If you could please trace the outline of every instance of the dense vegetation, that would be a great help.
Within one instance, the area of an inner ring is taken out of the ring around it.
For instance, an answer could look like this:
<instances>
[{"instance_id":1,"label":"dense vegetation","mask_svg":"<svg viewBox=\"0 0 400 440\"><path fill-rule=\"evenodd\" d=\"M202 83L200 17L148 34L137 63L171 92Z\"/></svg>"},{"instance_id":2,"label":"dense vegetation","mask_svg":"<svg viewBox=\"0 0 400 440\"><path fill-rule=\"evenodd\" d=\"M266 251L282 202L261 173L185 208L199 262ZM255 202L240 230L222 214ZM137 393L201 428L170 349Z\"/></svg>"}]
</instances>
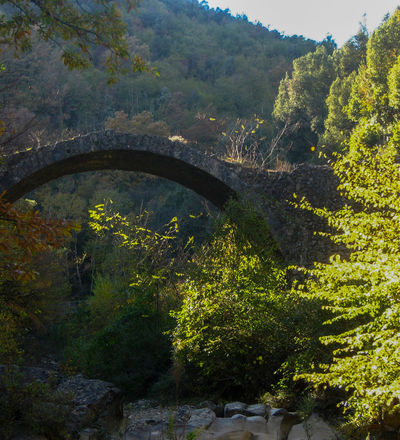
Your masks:
<instances>
[{"instance_id":1,"label":"dense vegetation","mask_svg":"<svg viewBox=\"0 0 400 440\"><path fill-rule=\"evenodd\" d=\"M86 132L103 128L106 120L121 110L131 117L145 110L151 112L156 120L165 121L173 134L210 146L220 136L220 127L210 122L209 116L220 120L250 117L254 114L269 120L279 82L294 58L303 55L315 47L315 42L299 37L284 37L276 31L270 31L262 26L249 23L245 17L233 18L228 11L210 10L196 1L180 0L147 0L140 3L138 9L122 11L128 33L126 41L130 51L142 57L158 74L139 73L120 76L117 84L107 87L107 75L102 66L108 51L102 48L90 49L93 68L71 72L57 61L61 54L58 45L37 41L30 52L20 59L13 58L13 50L2 52L2 62L6 68L1 74L1 82L9 86L1 94L1 110L3 114L15 113L15 123L19 117L27 122L36 115L34 132L42 144L53 137L53 131L67 130ZM268 136L273 137L273 127L269 123Z\"/></svg>"},{"instance_id":2,"label":"dense vegetation","mask_svg":"<svg viewBox=\"0 0 400 440\"><path fill-rule=\"evenodd\" d=\"M134 398L148 394L180 397L189 392L208 397L253 399L295 393L297 400L308 393L327 399L339 395L350 438L373 435L377 425L381 431L399 409L399 269L399 183L400 9L386 19L371 36L362 29L339 50L330 38L319 44L300 37L284 37L259 25L191 0L142 0L137 10L123 10L121 17L107 2L93 1L79 24L86 30L100 25L98 18L111 13L110 28L105 28L103 40L65 31L35 9L19 10L27 20L10 20L14 9L10 2L0 1L3 39L11 45L1 52L1 141L3 154L60 138L67 134L107 127L113 130L181 137L181 141L245 164L273 166L278 161L330 163L340 180L339 190L349 201L338 213L314 208L298 194L297 205L325 218L332 227L331 239L348 250L342 255L331 255L329 263L316 262L312 268L290 268L277 256L274 241L253 208L231 201L223 217L186 190L153 177L109 172L68 177L42 187L14 208L0 198L0 360L8 366L53 352L67 374L77 372L115 382ZM9 426L20 409L2 401L0 423ZM57 3L65 20L75 20L80 11ZM40 336L41 350L32 343L32 335ZM70 71L55 59L62 57L67 67L87 69ZM65 311L73 297L79 305ZM26 52L18 59L13 58L14 50Z\"/></svg>"}]
</instances>

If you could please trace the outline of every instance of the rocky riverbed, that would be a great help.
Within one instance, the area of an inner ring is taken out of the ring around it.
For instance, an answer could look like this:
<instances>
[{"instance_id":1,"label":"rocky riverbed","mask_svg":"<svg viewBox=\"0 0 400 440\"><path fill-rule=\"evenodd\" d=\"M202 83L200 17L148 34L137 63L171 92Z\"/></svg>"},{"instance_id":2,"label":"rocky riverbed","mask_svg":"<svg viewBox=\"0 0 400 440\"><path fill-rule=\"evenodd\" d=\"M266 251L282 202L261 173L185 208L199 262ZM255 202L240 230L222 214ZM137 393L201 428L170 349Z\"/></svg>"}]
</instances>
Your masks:
<instances>
[{"instance_id":1,"label":"rocky riverbed","mask_svg":"<svg viewBox=\"0 0 400 440\"><path fill-rule=\"evenodd\" d=\"M272 408L262 404L256 404L248 405L242 402L232 402L225 405L217 405L211 402L204 402L196 406L187 405L175 407L160 407L155 401L141 400L132 404L126 405L124 409L124 421L119 432L114 436L124 440L179 440L188 439L211 440L332 440L338 438L333 429L320 417L316 414L312 414L307 420L302 420L297 413L288 411L282 408ZM81 440L96 440L96 431L87 431L82 435Z\"/></svg>"},{"instance_id":2,"label":"rocky riverbed","mask_svg":"<svg viewBox=\"0 0 400 440\"><path fill-rule=\"evenodd\" d=\"M52 383L54 393L62 393L69 397L62 428L66 439L93 440L246 440L332 440L338 438L335 432L319 415L315 414L303 421L297 412L290 412L283 408L273 408L263 404L248 404L241 402L232 402L222 405L207 401L194 405L163 406L152 400L141 400L131 403L124 403L124 394L116 387L110 383L99 380L87 379L80 375L69 377L60 376L55 372L40 368L21 367L18 371L22 380L21 385L35 383ZM48 440L48 436L33 435L25 430L17 429L10 439L15 440ZM3 398L8 391L2 383L4 372L0 366L0 388L3 388ZM42 402L42 408L58 410L53 402L50 408L48 402Z\"/></svg>"}]
</instances>

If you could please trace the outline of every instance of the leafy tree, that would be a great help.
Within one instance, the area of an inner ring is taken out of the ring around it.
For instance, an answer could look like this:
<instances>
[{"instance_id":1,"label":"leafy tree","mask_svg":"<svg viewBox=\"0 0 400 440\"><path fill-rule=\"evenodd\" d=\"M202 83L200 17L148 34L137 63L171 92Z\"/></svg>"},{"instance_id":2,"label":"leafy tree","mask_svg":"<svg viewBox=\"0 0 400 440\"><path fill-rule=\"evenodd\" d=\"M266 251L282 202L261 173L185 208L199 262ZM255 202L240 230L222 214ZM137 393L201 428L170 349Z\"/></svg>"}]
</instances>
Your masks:
<instances>
[{"instance_id":1,"label":"leafy tree","mask_svg":"<svg viewBox=\"0 0 400 440\"><path fill-rule=\"evenodd\" d=\"M348 106L353 86L359 67L365 64L368 38L368 30L362 25L359 32L347 41L341 49L337 50L332 54L336 72L336 78L331 85L326 101L328 113L324 122L324 132L320 134L319 141L319 145L325 149L325 154L336 151L342 151L348 148L348 141L351 131L355 127L355 122L349 117L348 110Z\"/></svg>"},{"instance_id":2,"label":"leafy tree","mask_svg":"<svg viewBox=\"0 0 400 440\"><path fill-rule=\"evenodd\" d=\"M281 126L288 124L288 129L281 142L288 158L291 162L300 162L310 158L310 147L317 145L318 135L322 133L324 120L327 115L327 108L325 100L335 76L335 67L331 56L324 46L320 46L314 51L293 61L293 72L291 76L287 75L280 83L278 95L275 102L273 114L274 118Z\"/></svg>"},{"instance_id":3,"label":"leafy tree","mask_svg":"<svg viewBox=\"0 0 400 440\"><path fill-rule=\"evenodd\" d=\"M93 66L89 69L69 72L67 68L57 61L64 50L51 42L32 40L32 49L16 59L12 51L3 46L2 61L8 70L0 74L0 105L18 110L23 107L35 115L35 132L41 130L40 144L56 140L67 127L70 135L99 129L117 111L122 111L131 116L149 110L157 121L166 121L174 132L194 141L215 145L215 134L198 115L206 114L211 105L215 110L210 115L219 118L249 118L255 113L268 121L279 82L295 57L299 57L315 47L315 43L302 37L282 37L278 32L254 25L243 19L233 17L227 12L216 14L198 3L185 0L148 0L139 3L137 9L129 11L120 4L121 20L127 23L126 43L130 52L137 54L158 70L161 76L138 74L119 75L118 82L111 87L105 87L110 76L103 70L109 49L90 45L89 50ZM90 12L95 1L81 3ZM29 139L26 135L18 141L20 147ZM67 3L79 10L77 0ZM121 69L128 66L128 61L121 60ZM1 10L12 9L4 4ZM99 12L104 8L99 6L94 10ZM108 7L114 2L103 2ZM54 2L46 1L54 8Z\"/></svg>"},{"instance_id":4,"label":"leafy tree","mask_svg":"<svg viewBox=\"0 0 400 440\"><path fill-rule=\"evenodd\" d=\"M347 392L348 397L343 404L345 410L356 425L383 423L389 414L399 409L400 372L399 367L400 346L398 337L400 317L400 277L398 263L399 258L400 168L398 161L400 124L396 124L393 135L387 145L374 147L359 141L351 156L338 156L332 167L341 181L339 189L350 202L337 212L331 212L325 209L313 209L304 199L300 205L325 218L336 232L331 235L332 240L348 249L349 257L333 255L327 264L316 263L314 269L308 270L304 283L297 285L296 291L308 298L317 298L325 302L325 308L330 311L331 317L326 323L330 328L330 335L320 341L329 347L333 355L332 362L320 366L311 374L306 377L318 386L333 386Z\"/></svg>"},{"instance_id":5,"label":"leafy tree","mask_svg":"<svg viewBox=\"0 0 400 440\"><path fill-rule=\"evenodd\" d=\"M61 246L64 242L65 237L69 236L74 226L62 220L47 220L42 218L37 211L19 211L10 204L6 202L3 195L0 199L0 311L1 318L0 323L1 330L0 345L0 358L2 362L12 362L20 352L19 336L21 329L27 326L26 322L33 319L38 307L38 301L29 289L29 285L38 275L33 264L35 256Z\"/></svg>"},{"instance_id":6,"label":"leafy tree","mask_svg":"<svg viewBox=\"0 0 400 440\"><path fill-rule=\"evenodd\" d=\"M376 118L377 122L387 125L397 119L397 112L390 106L388 77L391 70L396 63L400 54L400 8L378 28L375 30L368 41L367 48L366 65L360 69L358 74L353 84L353 88L349 103L349 116L356 121L363 117L371 118L372 117Z\"/></svg>"},{"instance_id":7,"label":"leafy tree","mask_svg":"<svg viewBox=\"0 0 400 440\"><path fill-rule=\"evenodd\" d=\"M356 123L348 117L347 107L350 97L356 73L355 71L343 79L339 76L334 80L330 88L329 94L326 100L326 104L328 109L328 113L324 123L325 131L320 135L319 144L324 148L325 154L347 150L348 146L348 140L351 132Z\"/></svg>"},{"instance_id":8,"label":"leafy tree","mask_svg":"<svg viewBox=\"0 0 400 440\"><path fill-rule=\"evenodd\" d=\"M94 0L86 2L84 6L78 1L29 0L1 0L0 5L4 5L0 20L0 34L2 38L2 43L12 46L16 53L28 51L32 48L32 41L36 35L41 39L63 46L61 57L65 65L71 69L87 67L92 63L91 49L95 46L103 46L108 52L105 64L110 76L110 80L115 80L116 74L123 70L123 61L129 59L130 55L126 35L126 26L121 18L121 13L114 2L110 2L103 0ZM133 59L133 70L143 70L146 64L136 55ZM125 0L126 5L130 9L137 5L137 0Z\"/></svg>"},{"instance_id":9,"label":"leafy tree","mask_svg":"<svg viewBox=\"0 0 400 440\"><path fill-rule=\"evenodd\" d=\"M360 66L365 63L366 58L367 44L369 37L368 31L364 25L361 25L360 29L357 34L352 37L338 50L334 51L333 56L337 75L341 78L347 78L352 72L357 71Z\"/></svg>"}]
</instances>

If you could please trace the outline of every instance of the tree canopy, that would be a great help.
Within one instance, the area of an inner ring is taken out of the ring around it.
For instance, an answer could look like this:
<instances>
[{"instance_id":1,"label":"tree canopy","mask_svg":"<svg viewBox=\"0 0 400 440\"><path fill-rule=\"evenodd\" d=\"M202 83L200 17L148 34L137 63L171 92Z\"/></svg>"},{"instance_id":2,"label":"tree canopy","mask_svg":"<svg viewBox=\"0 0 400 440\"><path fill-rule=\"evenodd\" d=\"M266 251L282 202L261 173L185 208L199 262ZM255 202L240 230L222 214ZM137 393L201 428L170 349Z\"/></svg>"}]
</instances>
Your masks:
<instances>
[{"instance_id":1,"label":"tree canopy","mask_svg":"<svg viewBox=\"0 0 400 440\"><path fill-rule=\"evenodd\" d=\"M115 80L116 74L127 67L125 61L131 59L133 70L142 70L146 67L140 57L131 55L126 35L126 25L122 19L122 14L119 7L125 5L129 10L136 6L138 0L126 0L118 4L104 0L95 0L87 1L83 4L77 0L71 1L64 0L55 2L51 0L0 0L0 30L1 44L10 45L17 54L32 49L32 43L37 37L45 41L51 41L62 48L61 57L65 65L71 69L89 67L92 63L92 52L96 46L101 46L107 49L108 53L104 63L110 76L110 80Z\"/></svg>"}]
</instances>

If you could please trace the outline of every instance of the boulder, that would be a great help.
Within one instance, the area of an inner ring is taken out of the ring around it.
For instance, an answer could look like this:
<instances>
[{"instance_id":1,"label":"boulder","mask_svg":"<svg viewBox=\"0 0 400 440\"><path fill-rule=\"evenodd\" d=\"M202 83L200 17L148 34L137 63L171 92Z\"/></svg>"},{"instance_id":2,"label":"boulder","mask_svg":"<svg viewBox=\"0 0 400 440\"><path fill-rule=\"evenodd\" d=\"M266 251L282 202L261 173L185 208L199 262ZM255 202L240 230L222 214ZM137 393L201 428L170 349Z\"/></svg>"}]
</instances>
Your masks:
<instances>
[{"instance_id":1,"label":"boulder","mask_svg":"<svg viewBox=\"0 0 400 440\"><path fill-rule=\"evenodd\" d=\"M236 414L229 418L216 418L215 420L206 431L201 432L198 437L198 440L276 440L275 433L268 431L267 422L265 418L261 416L257 416L247 417L241 414Z\"/></svg>"},{"instance_id":2,"label":"boulder","mask_svg":"<svg viewBox=\"0 0 400 440\"><path fill-rule=\"evenodd\" d=\"M247 417L240 414L237 414L230 418L216 418L214 422L209 426L208 431L216 433L223 433L239 431L248 431L254 433L261 433L268 434L267 422L264 417L259 416Z\"/></svg>"},{"instance_id":3,"label":"boulder","mask_svg":"<svg viewBox=\"0 0 400 440\"><path fill-rule=\"evenodd\" d=\"M288 436L288 440L335 440L338 438L336 434L330 426L320 417L316 414L312 414L307 420L300 424L294 425L290 431Z\"/></svg>"},{"instance_id":4,"label":"boulder","mask_svg":"<svg viewBox=\"0 0 400 440\"><path fill-rule=\"evenodd\" d=\"M248 406L248 405L242 402L236 401L238 402L235 402L227 403L224 408L224 417L227 418L234 416L232 415L241 414L246 416L249 415L246 410Z\"/></svg>"},{"instance_id":5,"label":"boulder","mask_svg":"<svg viewBox=\"0 0 400 440\"><path fill-rule=\"evenodd\" d=\"M98 430L97 430L93 428L87 428L82 431L81 431L79 436L79 440L97 440L98 436Z\"/></svg>"},{"instance_id":6,"label":"boulder","mask_svg":"<svg viewBox=\"0 0 400 440\"><path fill-rule=\"evenodd\" d=\"M232 417L233 415L240 414L251 417L252 416L262 416L264 417L267 413L267 406L264 404L258 404L248 405L242 402L232 402L225 405L224 410L224 417Z\"/></svg>"},{"instance_id":7,"label":"boulder","mask_svg":"<svg viewBox=\"0 0 400 440\"><path fill-rule=\"evenodd\" d=\"M270 411L270 415L267 423L268 431L276 433L276 440L286 440L289 432L293 426L293 425L298 424L301 420L300 416L296 413L289 412L284 409L275 409Z\"/></svg>"},{"instance_id":8,"label":"boulder","mask_svg":"<svg viewBox=\"0 0 400 440\"><path fill-rule=\"evenodd\" d=\"M260 416L264 417L266 416L268 411L268 407L264 404L254 404L252 405L248 405L246 409L246 410L250 416Z\"/></svg>"},{"instance_id":9,"label":"boulder","mask_svg":"<svg viewBox=\"0 0 400 440\"><path fill-rule=\"evenodd\" d=\"M272 408L269 413L269 416L283 416L287 414L288 414L288 410L284 408Z\"/></svg>"},{"instance_id":10,"label":"boulder","mask_svg":"<svg viewBox=\"0 0 400 440\"><path fill-rule=\"evenodd\" d=\"M217 417L223 417L224 415L224 405L216 404L214 402L210 401L203 401L205 402L201 402L199 406L201 408L208 408L212 410L214 412Z\"/></svg>"},{"instance_id":11,"label":"boulder","mask_svg":"<svg viewBox=\"0 0 400 440\"><path fill-rule=\"evenodd\" d=\"M140 420L142 421L137 421L129 425L123 434L121 438L123 440L144 440L155 439L164 437L168 437L167 433L168 431L168 424L163 420Z\"/></svg>"},{"instance_id":12,"label":"boulder","mask_svg":"<svg viewBox=\"0 0 400 440\"><path fill-rule=\"evenodd\" d=\"M211 424L215 421L216 417L215 412L208 408L203 408L201 409L196 409L192 411L188 420L187 425L187 431L192 432L196 430L204 430L209 428Z\"/></svg>"},{"instance_id":13,"label":"boulder","mask_svg":"<svg viewBox=\"0 0 400 440\"><path fill-rule=\"evenodd\" d=\"M72 397L72 409L67 419L66 426L70 434L75 435L85 428L92 427L101 427L107 430L111 430L118 427L123 417L123 403L124 397L122 392L111 383L92 379L85 379L80 375L62 379L57 388L58 391L70 394Z\"/></svg>"}]
</instances>

